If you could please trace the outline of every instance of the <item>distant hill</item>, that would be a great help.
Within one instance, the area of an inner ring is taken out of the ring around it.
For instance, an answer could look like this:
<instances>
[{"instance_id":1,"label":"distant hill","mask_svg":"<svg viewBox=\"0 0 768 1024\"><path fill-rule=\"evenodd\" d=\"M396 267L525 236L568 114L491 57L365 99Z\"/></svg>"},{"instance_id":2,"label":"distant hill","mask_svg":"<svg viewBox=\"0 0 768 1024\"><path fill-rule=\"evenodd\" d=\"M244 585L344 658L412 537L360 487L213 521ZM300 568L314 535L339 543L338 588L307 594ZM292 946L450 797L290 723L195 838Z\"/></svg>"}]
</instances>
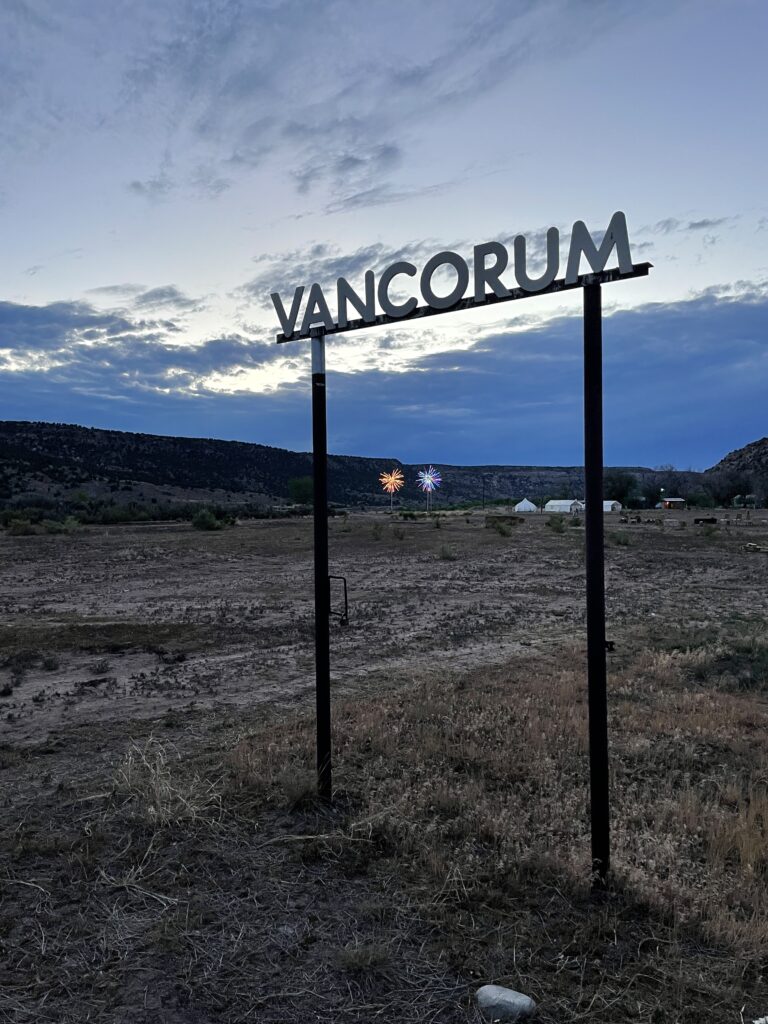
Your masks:
<instances>
[{"instance_id":1,"label":"distant hill","mask_svg":"<svg viewBox=\"0 0 768 1024\"><path fill-rule=\"evenodd\" d=\"M103 430L56 423L0 421L0 494L3 498L38 497L69 498L81 490L91 497L119 496L123 501L154 498L157 503L209 500L233 501L260 500L266 503L288 494L288 479L311 473L311 458L306 455L260 445L205 439L192 439Z\"/></svg>"},{"instance_id":2,"label":"distant hill","mask_svg":"<svg viewBox=\"0 0 768 1024\"><path fill-rule=\"evenodd\" d=\"M731 452L702 475L704 485L708 492L712 494L719 503L729 503L736 496L753 496L759 506L768 503L768 436Z\"/></svg>"},{"instance_id":3,"label":"distant hill","mask_svg":"<svg viewBox=\"0 0 768 1024\"><path fill-rule=\"evenodd\" d=\"M741 448L731 452L707 472L712 473L726 471L735 471L754 475L768 477L768 436L748 444Z\"/></svg>"},{"instance_id":4,"label":"distant hill","mask_svg":"<svg viewBox=\"0 0 768 1024\"><path fill-rule=\"evenodd\" d=\"M263 445L213 439L170 437L40 422L0 421L0 501L6 505L95 500L124 506L131 502L155 506L208 502L229 506L271 504L287 500L290 479L311 475L311 455ZM506 498L583 495L583 469L577 466L551 467L486 465L469 467L440 465L444 483L439 494L439 504L479 501L483 495L490 501ZM423 499L414 482L421 465L405 464L394 458L368 458L332 455L329 459L329 500L344 504L386 504L388 500L379 489L378 474L397 465L402 469L407 483L400 498L415 503ZM652 487L658 481L669 490L674 479L690 488L701 475L661 473L644 467L627 467L641 486Z\"/></svg>"}]
</instances>

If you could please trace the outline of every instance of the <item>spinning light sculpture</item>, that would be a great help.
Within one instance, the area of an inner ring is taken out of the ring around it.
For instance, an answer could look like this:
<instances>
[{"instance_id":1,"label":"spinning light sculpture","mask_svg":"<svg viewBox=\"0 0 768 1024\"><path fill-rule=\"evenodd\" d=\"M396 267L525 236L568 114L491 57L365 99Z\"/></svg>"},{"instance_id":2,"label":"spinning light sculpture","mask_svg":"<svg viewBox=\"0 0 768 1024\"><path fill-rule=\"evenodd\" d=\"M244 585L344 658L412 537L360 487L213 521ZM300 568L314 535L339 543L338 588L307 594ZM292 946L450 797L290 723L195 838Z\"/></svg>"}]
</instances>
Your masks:
<instances>
[{"instance_id":1,"label":"spinning light sculpture","mask_svg":"<svg viewBox=\"0 0 768 1024\"><path fill-rule=\"evenodd\" d=\"M401 469L395 468L390 473L382 472L378 478L385 492L390 494L390 507L392 511L394 493L398 492L404 485L404 477Z\"/></svg>"},{"instance_id":2,"label":"spinning light sculpture","mask_svg":"<svg viewBox=\"0 0 768 1024\"><path fill-rule=\"evenodd\" d=\"M417 484L421 490L425 493L427 502L427 511L430 507L430 501L432 493L441 485L442 481L441 474L431 465L424 470L418 472L417 477Z\"/></svg>"}]
</instances>

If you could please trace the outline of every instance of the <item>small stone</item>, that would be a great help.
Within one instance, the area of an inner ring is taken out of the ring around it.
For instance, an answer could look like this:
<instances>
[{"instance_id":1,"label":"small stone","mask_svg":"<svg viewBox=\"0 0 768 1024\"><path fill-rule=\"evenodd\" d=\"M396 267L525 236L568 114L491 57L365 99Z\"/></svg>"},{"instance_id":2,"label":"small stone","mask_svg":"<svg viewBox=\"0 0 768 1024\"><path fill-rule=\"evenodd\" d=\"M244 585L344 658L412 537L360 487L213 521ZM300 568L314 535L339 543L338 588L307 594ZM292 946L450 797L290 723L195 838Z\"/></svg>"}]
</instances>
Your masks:
<instances>
[{"instance_id":1,"label":"small stone","mask_svg":"<svg viewBox=\"0 0 768 1024\"><path fill-rule=\"evenodd\" d=\"M534 1013L536 1006L535 1002L528 996L519 992L498 985L483 985L476 993L477 1004L484 1017L491 1021L521 1021L527 1019Z\"/></svg>"}]
</instances>

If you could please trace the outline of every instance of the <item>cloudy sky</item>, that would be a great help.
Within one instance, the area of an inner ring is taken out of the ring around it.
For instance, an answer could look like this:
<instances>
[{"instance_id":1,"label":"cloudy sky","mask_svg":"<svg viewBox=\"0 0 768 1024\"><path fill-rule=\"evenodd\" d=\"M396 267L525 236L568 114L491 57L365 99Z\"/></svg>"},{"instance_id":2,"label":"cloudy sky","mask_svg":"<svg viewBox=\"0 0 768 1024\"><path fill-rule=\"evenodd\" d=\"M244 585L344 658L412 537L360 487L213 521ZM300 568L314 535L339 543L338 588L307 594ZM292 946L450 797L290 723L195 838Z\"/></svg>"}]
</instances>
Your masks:
<instances>
[{"instance_id":1,"label":"cloudy sky","mask_svg":"<svg viewBox=\"0 0 768 1024\"><path fill-rule=\"evenodd\" d=\"M706 468L727 451L768 433L768 134L766 130L768 4L757 0L289 0L5 0L0 7L0 396L2 418L51 420L147 432L240 439L300 449L310 447L307 344L275 345L277 322L268 294L317 281L331 287L340 273L361 287L364 272L406 258L418 266L443 247L471 256L473 244L525 234L534 249L550 225L566 236L578 218L600 233L616 209L626 211L634 260L654 263L650 277L604 287L607 463ZM330 448L338 452L448 463L581 463L581 296L570 293L336 337L328 342Z\"/></svg>"}]
</instances>

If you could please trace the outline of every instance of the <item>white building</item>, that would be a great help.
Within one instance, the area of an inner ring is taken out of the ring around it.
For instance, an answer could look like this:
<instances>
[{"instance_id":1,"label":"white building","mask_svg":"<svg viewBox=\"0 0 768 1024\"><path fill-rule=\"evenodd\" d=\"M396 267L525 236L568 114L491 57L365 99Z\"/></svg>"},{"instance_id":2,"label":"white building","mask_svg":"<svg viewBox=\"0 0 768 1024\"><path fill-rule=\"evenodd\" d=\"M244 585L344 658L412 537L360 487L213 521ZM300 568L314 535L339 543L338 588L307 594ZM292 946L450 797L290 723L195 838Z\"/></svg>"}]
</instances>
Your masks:
<instances>
[{"instance_id":1,"label":"white building","mask_svg":"<svg viewBox=\"0 0 768 1024\"><path fill-rule=\"evenodd\" d=\"M538 512L538 507L528 499L526 498L517 503L514 508L515 512Z\"/></svg>"},{"instance_id":2,"label":"white building","mask_svg":"<svg viewBox=\"0 0 768 1024\"><path fill-rule=\"evenodd\" d=\"M584 503L577 499L566 499L558 500L554 499L547 502L544 508L545 512L553 513L576 514L584 510Z\"/></svg>"},{"instance_id":3,"label":"white building","mask_svg":"<svg viewBox=\"0 0 768 1024\"><path fill-rule=\"evenodd\" d=\"M618 512L622 511L623 506L620 502L613 500L603 500L603 512L606 513L614 512Z\"/></svg>"}]
</instances>

